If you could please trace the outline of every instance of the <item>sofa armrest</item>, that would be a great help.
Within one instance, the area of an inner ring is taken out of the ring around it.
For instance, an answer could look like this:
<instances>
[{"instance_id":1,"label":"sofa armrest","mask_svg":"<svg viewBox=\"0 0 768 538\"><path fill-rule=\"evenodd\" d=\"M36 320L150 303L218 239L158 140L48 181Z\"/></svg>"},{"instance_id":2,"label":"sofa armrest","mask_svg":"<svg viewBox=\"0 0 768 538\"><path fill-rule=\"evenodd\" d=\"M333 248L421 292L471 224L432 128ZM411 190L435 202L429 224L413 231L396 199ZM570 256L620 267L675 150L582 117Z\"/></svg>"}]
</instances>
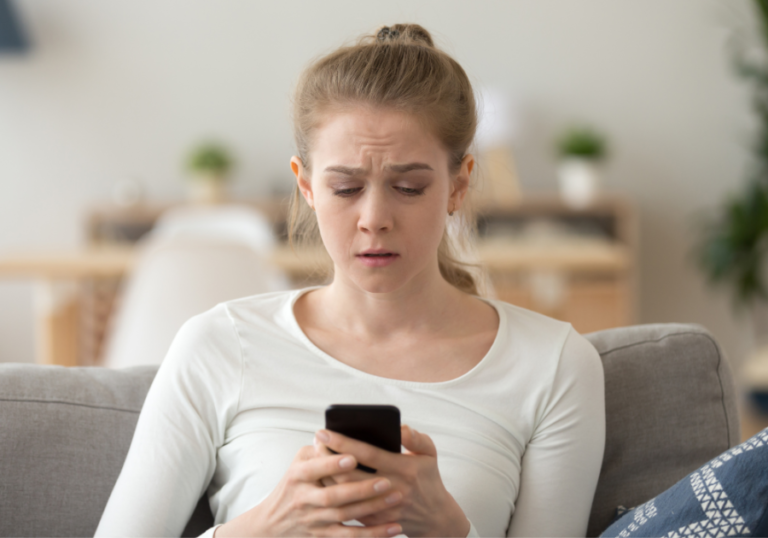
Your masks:
<instances>
[{"instance_id":1,"label":"sofa armrest","mask_svg":"<svg viewBox=\"0 0 768 538\"><path fill-rule=\"evenodd\" d=\"M602 468L594 499L587 536L597 536L608 526L618 505L637 506L668 488L694 470L740 441L735 387L728 360L709 332L700 326L687 324L652 324L607 330L585 335L599 352L604 366L606 393L606 446Z\"/></svg>"}]
</instances>

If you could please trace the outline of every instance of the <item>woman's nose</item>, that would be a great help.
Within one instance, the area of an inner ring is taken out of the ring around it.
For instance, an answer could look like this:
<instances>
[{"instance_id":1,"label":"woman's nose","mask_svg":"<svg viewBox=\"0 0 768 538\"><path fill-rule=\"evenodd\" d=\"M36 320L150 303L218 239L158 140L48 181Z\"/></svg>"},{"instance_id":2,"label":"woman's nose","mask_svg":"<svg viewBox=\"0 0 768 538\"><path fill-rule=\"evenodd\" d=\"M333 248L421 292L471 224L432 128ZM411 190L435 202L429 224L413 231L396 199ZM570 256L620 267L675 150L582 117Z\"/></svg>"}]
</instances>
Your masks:
<instances>
[{"instance_id":1,"label":"woman's nose","mask_svg":"<svg viewBox=\"0 0 768 538\"><path fill-rule=\"evenodd\" d=\"M372 192L362 203L358 223L358 227L361 231L372 232L385 232L392 229L393 220L391 211L384 196Z\"/></svg>"}]
</instances>

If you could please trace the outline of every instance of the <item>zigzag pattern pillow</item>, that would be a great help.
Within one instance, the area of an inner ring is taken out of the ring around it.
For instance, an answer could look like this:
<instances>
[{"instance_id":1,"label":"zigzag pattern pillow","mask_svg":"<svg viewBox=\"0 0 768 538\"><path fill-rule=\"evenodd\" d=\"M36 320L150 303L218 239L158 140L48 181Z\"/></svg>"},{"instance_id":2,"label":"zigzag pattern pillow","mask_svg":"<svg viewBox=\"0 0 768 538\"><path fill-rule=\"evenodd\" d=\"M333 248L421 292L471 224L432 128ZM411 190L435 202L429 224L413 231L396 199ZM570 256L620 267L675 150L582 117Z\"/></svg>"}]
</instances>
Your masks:
<instances>
[{"instance_id":1,"label":"zigzag pattern pillow","mask_svg":"<svg viewBox=\"0 0 768 538\"><path fill-rule=\"evenodd\" d=\"M706 537L768 537L768 428L750 439L715 458L653 499L629 511L614 522L602 533L600 537L663 537L667 538Z\"/></svg>"}]
</instances>

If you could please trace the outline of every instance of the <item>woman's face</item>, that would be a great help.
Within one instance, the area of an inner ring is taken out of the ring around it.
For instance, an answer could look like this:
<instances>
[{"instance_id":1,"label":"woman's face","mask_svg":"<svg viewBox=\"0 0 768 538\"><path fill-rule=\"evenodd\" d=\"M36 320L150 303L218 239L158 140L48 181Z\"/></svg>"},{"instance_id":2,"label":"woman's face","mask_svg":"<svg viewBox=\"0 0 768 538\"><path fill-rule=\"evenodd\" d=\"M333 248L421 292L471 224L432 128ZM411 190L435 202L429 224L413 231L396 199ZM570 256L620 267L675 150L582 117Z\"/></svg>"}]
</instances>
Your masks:
<instances>
[{"instance_id":1,"label":"woman's face","mask_svg":"<svg viewBox=\"0 0 768 538\"><path fill-rule=\"evenodd\" d=\"M459 208L466 193L473 162L471 155L465 158L458 173L450 174L448 152L423 124L411 115L391 110L359 107L328 115L315 133L310 153L311 173L306 171L297 157L292 158L292 168L297 177L299 187L307 202L315 209L322 240L335 265L335 276L371 293L389 293L410 285L422 285L432 278L440 278L437 260L437 251L445 226L447 213Z\"/></svg>"}]
</instances>

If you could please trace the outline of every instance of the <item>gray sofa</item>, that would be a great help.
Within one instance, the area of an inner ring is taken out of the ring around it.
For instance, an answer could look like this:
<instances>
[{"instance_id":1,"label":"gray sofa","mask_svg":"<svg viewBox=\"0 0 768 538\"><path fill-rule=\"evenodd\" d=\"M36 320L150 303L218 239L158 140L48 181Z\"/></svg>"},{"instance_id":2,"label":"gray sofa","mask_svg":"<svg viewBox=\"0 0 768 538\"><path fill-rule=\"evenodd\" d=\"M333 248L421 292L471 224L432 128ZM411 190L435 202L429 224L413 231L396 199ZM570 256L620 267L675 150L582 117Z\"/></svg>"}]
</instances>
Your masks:
<instances>
[{"instance_id":1,"label":"gray sofa","mask_svg":"<svg viewBox=\"0 0 768 538\"><path fill-rule=\"evenodd\" d=\"M0 536L92 536L128 449L137 417L156 370L153 366L111 371L99 368L69 368L20 364L0 364ZM638 326L597 332L587 336L601 354L606 382L607 444L587 534L595 537L609 524L618 505L634 506L656 495L716 455L739 443L739 426L734 385L728 362L708 331L695 325L666 324ZM198 505L183 536L195 536L213 523L205 497Z\"/></svg>"}]
</instances>

